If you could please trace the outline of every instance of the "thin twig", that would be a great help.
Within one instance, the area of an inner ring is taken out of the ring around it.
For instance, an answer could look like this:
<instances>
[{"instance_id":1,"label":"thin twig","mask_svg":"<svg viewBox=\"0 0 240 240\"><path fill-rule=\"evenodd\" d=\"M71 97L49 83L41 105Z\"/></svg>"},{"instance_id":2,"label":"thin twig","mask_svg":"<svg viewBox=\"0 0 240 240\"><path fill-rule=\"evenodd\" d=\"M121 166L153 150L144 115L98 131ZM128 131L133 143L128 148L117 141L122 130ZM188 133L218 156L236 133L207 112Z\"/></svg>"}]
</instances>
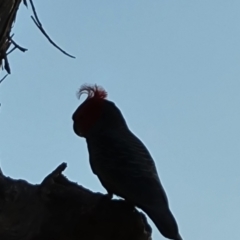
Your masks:
<instances>
[{"instance_id":1,"label":"thin twig","mask_svg":"<svg viewBox=\"0 0 240 240\"><path fill-rule=\"evenodd\" d=\"M28 8L27 0L23 0L24 5Z\"/></svg>"},{"instance_id":2,"label":"thin twig","mask_svg":"<svg viewBox=\"0 0 240 240\"><path fill-rule=\"evenodd\" d=\"M5 54L8 55L14 51L14 50L18 48L15 46L10 50L10 51Z\"/></svg>"},{"instance_id":3,"label":"thin twig","mask_svg":"<svg viewBox=\"0 0 240 240\"><path fill-rule=\"evenodd\" d=\"M32 0L29 0L34 14L34 16L39 26L41 26L41 23L39 19L34 5Z\"/></svg>"},{"instance_id":4,"label":"thin twig","mask_svg":"<svg viewBox=\"0 0 240 240\"><path fill-rule=\"evenodd\" d=\"M4 61L4 69L8 72L6 73L11 74L11 71L7 56L5 54Z\"/></svg>"},{"instance_id":5,"label":"thin twig","mask_svg":"<svg viewBox=\"0 0 240 240\"><path fill-rule=\"evenodd\" d=\"M8 75L7 73L0 81L0 85Z\"/></svg>"},{"instance_id":6,"label":"thin twig","mask_svg":"<svg viewBox=\"0 0 240 240\"><path fill-rule=\"evenodd\" d=\"M19 45L11 38L11 40L10 40L13 45L21 51L24 52L28 50L29 49L24 48Z\"/></svg>"},{"instance_id":7,"label":"thin twig","mask_svg":"<svg viewBox=\"0 0 240 240\"><path fill-rule=\"evenodd\" d=\"M31 16L32 19L36 25L42 33L48 40L52 45L64 54L72 58L76 58L75 57L71 55L58 46L56 43L54 43L52 39L51 39L43 28L43 27L37 15L35 7L32 0L29 0L31 6L33 11L34 16Z\"/></svg>"}]
</instances>

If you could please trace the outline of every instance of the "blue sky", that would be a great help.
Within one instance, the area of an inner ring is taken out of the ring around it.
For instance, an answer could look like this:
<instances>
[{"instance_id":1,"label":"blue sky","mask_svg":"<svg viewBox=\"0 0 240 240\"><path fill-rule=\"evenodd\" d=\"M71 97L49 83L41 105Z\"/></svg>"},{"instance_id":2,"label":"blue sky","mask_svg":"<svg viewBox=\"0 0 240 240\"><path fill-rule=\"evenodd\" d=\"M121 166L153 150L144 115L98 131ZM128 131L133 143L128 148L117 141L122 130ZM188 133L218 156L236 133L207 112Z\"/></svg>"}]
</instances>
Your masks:
<instances>
[{"instance_id":1,"label":"blue sky","mask_svg":"<svg viewBox=\"0 0 240 240\"><path fill-rule=\"evenodd\" d=\"M110 100L114 101L123 113L131 129L145 143L155 160L161 180L169 198L171 208L179 224L180 230L184 239L205 240L215 240L238 239L240 234L240 187L240 93L240 1L234 0L225 1L219 0L187 0L143 1L139 0L105 1L73 1L69 4L62 0L57 1L41 1L35 3L40 18L45 29L56 42L67 51L78 58L74 60L63 55L51 46L34 25L30 18L30 11L21 5L13 31L15 35L15 41L29 50L24 54L16 51L10 55L12 74L0 86L0 147L0 161L4 173L14 178L22 178L34 183L38 183L61 162L68 162L68 167L65 173L70 179L94 191L106 192L90 169L85 141L75 135L72 129L71 115L80 103L75 94L82 83L96 83L102 85L108 92ZM153 225L153 239L163 239Z\"/></svg>"}]
</instances>

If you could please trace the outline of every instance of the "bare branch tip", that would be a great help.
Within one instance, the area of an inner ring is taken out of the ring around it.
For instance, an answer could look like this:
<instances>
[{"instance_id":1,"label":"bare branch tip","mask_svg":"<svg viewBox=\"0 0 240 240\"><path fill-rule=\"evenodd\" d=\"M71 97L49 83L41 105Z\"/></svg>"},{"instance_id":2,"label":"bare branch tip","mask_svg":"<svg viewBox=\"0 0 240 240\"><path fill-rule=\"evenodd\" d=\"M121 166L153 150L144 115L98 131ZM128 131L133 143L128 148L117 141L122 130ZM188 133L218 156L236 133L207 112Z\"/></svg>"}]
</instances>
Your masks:
<instances>
[{"instance_id":1,"label":"bare branch tip","mask_svg":"<svg viewBox=\"0 0 240 240\"><path fill-rule=\"evenodd\" d=\"M39 19L34 5L32 0L29 0L33 13L34 16L31 16L32 19L35 24L39 29L42 33L52 45L65 55L71 58L75 58L75 56L71 55L58 46L49 36L46 32L42 26L42 25Z\"/></svg>"}]
</instances>

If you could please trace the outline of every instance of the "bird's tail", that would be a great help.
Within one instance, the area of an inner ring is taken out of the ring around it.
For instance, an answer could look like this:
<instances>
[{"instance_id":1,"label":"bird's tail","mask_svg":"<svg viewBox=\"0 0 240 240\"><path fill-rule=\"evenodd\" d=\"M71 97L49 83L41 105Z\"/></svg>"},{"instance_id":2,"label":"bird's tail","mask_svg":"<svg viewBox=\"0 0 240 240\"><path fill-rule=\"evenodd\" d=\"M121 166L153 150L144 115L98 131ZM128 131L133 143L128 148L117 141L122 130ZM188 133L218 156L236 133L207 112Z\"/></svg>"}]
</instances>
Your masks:
<instances>
[{"instance_id":1,"label":"bird's tail","mask_svg":"<svg viewBox=\"0 0 240 240\"><path fill-rule=\"evenodd\" d=\"M162 235L167 238L174 240L183 240L179 233L178 226L176 221L173 215L170 210L166 205L165 207L159 208L160 207L156 208L152 207L151 208L143 209L154 223Z\"/></svg>"}]
</instances>

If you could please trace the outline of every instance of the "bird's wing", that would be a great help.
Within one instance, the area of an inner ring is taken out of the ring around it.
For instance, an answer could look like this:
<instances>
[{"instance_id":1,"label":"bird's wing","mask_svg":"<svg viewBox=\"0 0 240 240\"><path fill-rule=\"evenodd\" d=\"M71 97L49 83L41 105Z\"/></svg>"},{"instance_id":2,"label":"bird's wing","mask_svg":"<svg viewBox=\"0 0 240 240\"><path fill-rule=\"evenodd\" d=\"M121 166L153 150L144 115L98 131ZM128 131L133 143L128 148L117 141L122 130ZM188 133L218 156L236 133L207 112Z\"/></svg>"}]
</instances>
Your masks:
<instances>
[{"instance_id":1,"label":"bird's wing","mask_svg":"<svg viewBox=\"0 0 240 240\"><path fill-rule=\"evenodd\" d=\"M166 194L160 182L154 162L149 152L142 142L132 133L129 131L123 131L120 136L113 133L102 136L100 141L98 141L99 146L97 152L95 153L98 159L97 161L93 161L93 165L94 171L98 176L107 189L111 189L115 194L120 196L141 206L152 204L159 204L168 205L168 202Z\"/></svg>"}]
</instances>

